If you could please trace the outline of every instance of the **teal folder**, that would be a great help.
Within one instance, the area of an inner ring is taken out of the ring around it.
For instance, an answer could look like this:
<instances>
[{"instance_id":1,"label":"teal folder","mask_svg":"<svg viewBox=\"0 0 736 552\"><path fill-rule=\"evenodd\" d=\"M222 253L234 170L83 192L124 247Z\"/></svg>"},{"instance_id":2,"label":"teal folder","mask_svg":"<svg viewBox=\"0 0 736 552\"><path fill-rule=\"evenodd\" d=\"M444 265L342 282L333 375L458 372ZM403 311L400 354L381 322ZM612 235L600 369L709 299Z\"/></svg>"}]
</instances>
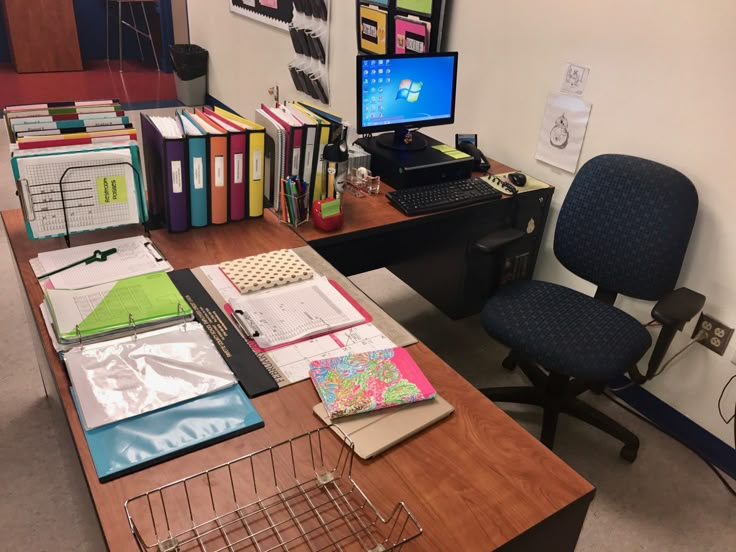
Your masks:
<instances>
[{"instance_id":1,"label":"teal folder","mask_svg":"<svg viewBox=\"0 0 736 552\"><path fill-rule=\"evenodd\" d=\"M84 430L87 442L99 480L105 482L195 450L264 426L263 420L248 399L240 386L236 384L216 392L184 402L90 430ZM71 391L80 420L82 416L73 387Z\"/></svg>"}]
</instances>

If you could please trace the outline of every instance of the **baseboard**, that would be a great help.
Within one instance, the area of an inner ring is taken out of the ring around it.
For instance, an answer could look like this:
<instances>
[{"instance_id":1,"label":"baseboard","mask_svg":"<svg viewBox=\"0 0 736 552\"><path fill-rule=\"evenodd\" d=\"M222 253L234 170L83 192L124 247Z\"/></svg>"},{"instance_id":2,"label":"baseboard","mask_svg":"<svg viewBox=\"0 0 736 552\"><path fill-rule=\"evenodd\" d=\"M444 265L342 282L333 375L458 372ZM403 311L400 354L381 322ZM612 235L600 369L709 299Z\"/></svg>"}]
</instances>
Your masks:
<instances>
[{"instance_id":1,"label":"baseboard","mask_svg":"<svg viewBox=\"0 0 736 552\"><path fill-rule=\"evenodd\" d=\"M632 386L613 393L653 422L667 433L679 439L695 450L711 463L736 480L736 449L726 443L691 420L671 406L640 386ZM609 383L612 388L621 387L631 382L623 376Z\"/></svg>"},{"instance_id":2,"label":"baseboard","mask_svg":"<svg viewBox=\"0 0 736 552\"><path fill-rule=\"evenodd\" d=\"M126 111L144 110L161 108L176 107L183 107L183 104L177 99L168 99L166 100L156 100L132 102L125 102L121 104L122 108Z\"/></svg>"}]
</instances>

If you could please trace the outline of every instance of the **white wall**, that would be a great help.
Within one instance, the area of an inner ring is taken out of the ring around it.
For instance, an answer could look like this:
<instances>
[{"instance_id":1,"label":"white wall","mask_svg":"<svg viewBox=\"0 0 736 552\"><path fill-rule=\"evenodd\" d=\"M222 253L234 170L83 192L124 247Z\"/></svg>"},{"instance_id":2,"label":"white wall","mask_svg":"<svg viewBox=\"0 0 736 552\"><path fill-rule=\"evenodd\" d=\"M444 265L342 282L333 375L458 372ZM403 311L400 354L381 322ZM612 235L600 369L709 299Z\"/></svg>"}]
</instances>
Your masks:
<instances>
[{"instance_id":1,"label":"white wall","mask_svg":"<svg viewBox=\"0 0 736 552\"><path fill-rule=\"evenodd\" d=\"M573 177L533 159L547 93L559 89L566 61L591 66L585 98L594 104L580 161L605 152L629 153L663 162L690 176L700 193L700 210L680 282L708 296L705 311L732 326L736 323L736 181L736 116L732 97L736 88L736 3L729 0L711 0L705 4L682 0L657 1L613 0L503 1L453 0L446 49L460 51L456 125L432 129L431 135L451 143L455 132L478 132L480 144L488 155L556 186L553 210L536 277L568 284L587 292L593 288L570 274L556 262L550 248L556 214ZM229 13L227 0L189 0L191 40L210 50L210 94L245 114L270 99L266 91L271 84L280 84L282 99L299 99L286 69L293 52L286 33ZM722 386L736 370L730 360L736 352L736 339L722 358L696 344L646 388L725 441L732 444L733 430L719 419L716 403ZM354 121L355 1L332 0L330 60L331 109ZM648 320L651 304L621 299L617 304L642 320ZM693 323L675 339L671 353L688 343ZM736 393L728 395L731 414Z\"/></svg>"}]
</instances>

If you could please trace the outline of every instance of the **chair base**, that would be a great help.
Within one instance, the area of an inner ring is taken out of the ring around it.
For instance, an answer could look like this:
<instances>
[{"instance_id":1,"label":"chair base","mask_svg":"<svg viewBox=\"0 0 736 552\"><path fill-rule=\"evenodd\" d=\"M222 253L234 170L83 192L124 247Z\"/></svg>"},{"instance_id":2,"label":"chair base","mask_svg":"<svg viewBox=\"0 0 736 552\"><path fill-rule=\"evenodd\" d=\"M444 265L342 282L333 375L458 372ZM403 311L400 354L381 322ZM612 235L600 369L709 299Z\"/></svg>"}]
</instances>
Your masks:
<instances>
[{"instance_id":1,"label":"chair base","mask_svg":"<svg viewBox=\"0 0 736 552\"><path fill-rule=\"evenodd\" d=\"M542 406L544 414L540 441L549 448L553 448L559 414L567 414L583 421L614 437L624 443L619 456L631 463L638 457L639 441L637 436L613 419L579 399L577 396L591 387L587 383L559 374L551 373L547 374L532 362L520 358L516 353L512 352L503 362L503 366L510 370L518 366L532 382L533 387L504 387L479 389L484 395L495 402L509 402Z\"/></svg>"}]
</instances>

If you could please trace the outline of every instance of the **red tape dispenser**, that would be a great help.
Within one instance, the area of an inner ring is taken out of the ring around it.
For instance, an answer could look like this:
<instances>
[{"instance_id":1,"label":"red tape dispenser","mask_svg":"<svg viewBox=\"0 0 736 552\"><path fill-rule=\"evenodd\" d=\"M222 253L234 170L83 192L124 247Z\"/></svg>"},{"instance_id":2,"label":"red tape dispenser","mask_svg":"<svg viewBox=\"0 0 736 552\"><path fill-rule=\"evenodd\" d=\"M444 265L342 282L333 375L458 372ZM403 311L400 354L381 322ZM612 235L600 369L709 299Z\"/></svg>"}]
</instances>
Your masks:
<instances>
[{"instance_id":1,"label":"red tape dispenser","mask_svg":"<svg viewBox=\"0 0 736 552\"><path fill-rule=\"evenodd\" d=\"M314 201L312 204L312 219L316 227L324 231L332 231L340 229L343 224L343 216L341 200L332 198Z\"/></svg>"}]
</instances>

